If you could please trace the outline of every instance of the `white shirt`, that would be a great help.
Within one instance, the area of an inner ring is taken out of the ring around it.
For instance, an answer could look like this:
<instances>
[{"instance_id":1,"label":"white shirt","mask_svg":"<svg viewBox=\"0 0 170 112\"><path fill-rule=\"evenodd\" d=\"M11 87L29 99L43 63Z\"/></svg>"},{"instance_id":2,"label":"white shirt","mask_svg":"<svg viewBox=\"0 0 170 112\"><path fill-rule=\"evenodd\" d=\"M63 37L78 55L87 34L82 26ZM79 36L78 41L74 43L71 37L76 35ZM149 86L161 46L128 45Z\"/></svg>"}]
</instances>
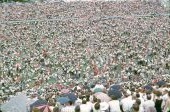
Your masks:
<instances>
[{"instance_id":1,"label":"white shirt","mask_svg":"<svg viewBox=\"0 0 170 112\"><path fill-rule=\"evenodd\" d=\"M154 107L155 105L154 101L150 100L148 100L144 102L143 105L143 109L146 110L150 107Z\"/></svg>"},{"instance_id":2,"label":"white shirt","mask_svg":"<svg viewBox=\"0 0 170 112\"><path fill-rule=\"evenodd\" d=\"M162 103L162 107L164 107L166 102L168 98L168 94L164 94L162 97L163 101Z\"/></svg>"},{"instance_id":3,"label":"white shirt","mask_svg":"<svg viewBox=\"0 0 170 112\"><path fill-rule=\"evenodd\" d=\"M82 104L82 100L78 98L75 102L75 105L79 105Z\"/></svg>"},{"instance_id":4,"label":"white shirt","mask_svg":"<svg viewBox=\"0 0 170 112\"><path fill-rule=\"evenodd\" d=\"M124 112L129 111L130 111L134 103L134 101L133 101L131 96L128 97L121 100L122 107Z\"/></svg>"},{"instance_id":5,"label":"white shirt","mask_svg":"<svg viewBox=\"0 0 170 112\"><path fill-rule=\"evenodd\" d=\"M80 107L80 112L90 112L92 109L90 105L88 104L81 104Z\"/></svg>"},{"instance_id":6,"label":"white shirt","mask_svg":"<svg viewBox=\"0 0 170 112\"><path fill-rule=\"evenodd\" d=\"M108 103L110 107L110 112L121 112L120 105L120 104L119 100L113 100L109 102Z\"/></svg>"},{"instance_id":7,"label":"white shirt","mask_svg":"<svg viewBox=\"0 0 170 112\"><path fill-rule=\"evenodd\" d=\"M63 107L61 110L61 112L74 112L75 110L75 106L65 106L67 107Z\"/></svg>"}]
</instances>

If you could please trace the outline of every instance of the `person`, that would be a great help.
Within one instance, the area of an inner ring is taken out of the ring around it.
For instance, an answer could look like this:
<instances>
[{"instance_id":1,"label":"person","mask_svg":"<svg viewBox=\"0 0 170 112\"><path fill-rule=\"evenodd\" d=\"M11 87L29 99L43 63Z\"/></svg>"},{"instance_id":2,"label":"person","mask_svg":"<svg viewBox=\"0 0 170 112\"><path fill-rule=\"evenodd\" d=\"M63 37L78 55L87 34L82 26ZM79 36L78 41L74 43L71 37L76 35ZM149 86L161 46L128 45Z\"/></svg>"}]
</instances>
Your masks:
<instances>
[{"instance_id":1,"label":"person","mask_svg":"<svg viewBox=\"0 0 170 112\"><path fill-rule=\"evenodd\" d=\"M68 101L70 102L66 103L66 106L61 109L61 112L74 112L75 108L75 106L74 106L72 101Z\"/></svg>"},{"instance_id":2,"label":"person","mask_svg":"<svg viewBox=\"0 0 170 112\"><path fill-rule=\"evenodd\" d=\"M112 100L108 102L109 106L109 108L110 112L121 112L120 105L120 103L118 99L113 95L111 96Z\"/></svg>"},{"instance_id":3,"label":"person","mask_svg":"<svg viewBox=\"0 0 170 112\"><path fill-rule=\"evenodd\" d=\"M95 103L93 108L93 112L100 112L100 103L98 102L96 103Z\"/></svg>"},{"instance_id":4,"label":"person","mask_svg":"<svg viewBox=\"0 0 170 112\"><path fill-rule=\"evenodd\" d=\"M163 94L162 97L163 101L162 104L162 108L164 108L167 100L168 98L168 89L164 89L162 93Z\"/></svg>"},{"instance_id":5,"label":"person","mask_svg":"<svg viewBox=\"0 0 170 112\"><path fill-rule=\"evenodd\" d=\"M168 93L168 98L165 105L164 110L164 112L170 112L170 90Z\"/></svg>"},{"instance_id":6,"label":"person","mask_svg":"<svg viewBox=\"0 0 170 112\"><path fill-rule=\"evenodd\" d=\"M148 107L145 112L157 112L155 108L156 107Z\"/></svg>"},{"instance_id":7,"label":"person","mask_svg":"<svg viewBox=\"0 0 170 112\"><path fill-rule=\"evenodd\" d=\"M139 110L139 106L136 102L135 104L133 104L132 108L132 112L142 112L140 111Z\"/></svg>"},{"instance_id":8,"label":"person","mask_svg":"<svg viewBox=\"0 0 170 112\"><path fill-rule=\"evenodd\" d=\"M155 107L155 103L152 99L151 101L151 95L149 94L145 97L147 97L147 100L143 103L143 107L144 111L148 112L146 111L150 109L152 108L156 108ZM150 107L151 107L151 108L150 108Z\"/></svg>"},{"instance_id":9,"label":"person","mask_svg":"<svg viewBox=\"0 0 170 112\"><path fill-rule=\"evenodd\" d=\"M127 112L131 111L131 109L134 103L133 99L132 101L131 91L127 90L127 92L125 92L125 99L124 97L121 101L122 110L125 112Z\"/></svg>"},{"instance_id":10,"label":"person","mask_svg":"<svg viewBox=\"0 0 170 112\"><path fill-rule=\"evenodd\" d=\"M162 112L162 107L161 109L162 104L162 100L163 101L161 97L161 92L159 91L156 92L156 96L157 98L155 100L155 107L157 112Z\"/></svg>"},{"instance_id":11,"label":"person","mask_svg":"<svg viewBox=\"0 0 170 112\"><path fill-rule=\"evenodd\" d=\"M106 102L101 102L100 105L100 112L109 112L109 104Z\"/></svg>"},{"instance_id":12,"label":"person","mask_svg":"<svg viewBox=\"0 0 170 112\"><path fill-rule=\"evenodd\" d=\"M87 103L86 99L84 99L83 98L82 103L80 106L80 111L83 112L91 112L92 109L90 105L88 104Z\"/></svg>"},{"instance_id":13,"label":"person","mask_svg":"<svg viewBox=\"0 0 170 112\"><path fill-rule=\"evenodd\" d=\"M75 112L80 112L80 106L78 104L75 108Z\"/></svg>"},{"instance_id":14,"label":"person","mask_svg":"<svg viewBox=\"0 0 170 112\"><path fill-rule=\"evenodd\" d=\"M140 99L136 99L136 102L135 103L139 105L139 112L144 112L141 101Z\"/></svg>"}]
</instances>

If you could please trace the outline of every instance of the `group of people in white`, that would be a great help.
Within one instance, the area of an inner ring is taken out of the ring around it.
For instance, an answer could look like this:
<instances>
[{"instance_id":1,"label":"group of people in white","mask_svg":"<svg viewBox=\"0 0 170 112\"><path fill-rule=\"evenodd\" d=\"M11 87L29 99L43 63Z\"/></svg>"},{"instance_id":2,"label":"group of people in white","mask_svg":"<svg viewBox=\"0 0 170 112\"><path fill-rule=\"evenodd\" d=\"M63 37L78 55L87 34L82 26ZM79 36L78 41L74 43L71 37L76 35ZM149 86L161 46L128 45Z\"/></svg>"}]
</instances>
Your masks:
<instances>
[{"instance_id":1,"label":"group of people in white","mask_svg":"<svg viewBox=\"0 0 170 112\"><path fill-rule=\"evenodd\" d=\"M92 88L90 88L90 91L86 89L85 90L85 85L83 86L78 84L74 87L71 89L75 89L74 92L78 98L75 102L69 101L63 104L58 103L60 102L55 103L55 105L51 106L51 108L52 112L169 112L170 110L170 86L168 82L166 85L160 86L152 84L153 90L145 89L142 87L138 87L132 84L133 82L130 83L134 86L129 87L127 83L125 84L121 84L122 89L120 90L122 95L122 97L117 99L116 94L111 95L109 100L104 94L108 93L109 88L100 83L96 83L96 85ZM94 92L95 88L99 88L99 86L102 90L102 92L101 91L97 93ZM102 94L103 92L103 96L97 97L96 98L95 94ZM33 108L33 112L37 112L36 107L34 110ZM61 94L62 93L58 94L61 95Z\"/></svg>"}]
</instances>

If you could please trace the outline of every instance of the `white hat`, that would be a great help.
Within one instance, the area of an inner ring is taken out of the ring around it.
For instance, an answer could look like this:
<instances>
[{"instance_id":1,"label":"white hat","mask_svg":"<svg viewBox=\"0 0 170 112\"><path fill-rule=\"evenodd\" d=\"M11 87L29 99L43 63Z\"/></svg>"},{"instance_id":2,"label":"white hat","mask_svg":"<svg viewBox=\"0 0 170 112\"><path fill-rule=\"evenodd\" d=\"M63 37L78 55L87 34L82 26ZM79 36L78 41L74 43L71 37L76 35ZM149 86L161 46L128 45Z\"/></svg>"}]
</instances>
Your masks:
<instances>
[{"instance_id":1,"label":"white hat","mask_svg":"<svg viewBox=\"0 0 170 112\"><path fill-rule=\"evenodd\" d=\"M103 111L107 110L109 108L109 104L105 102L101 102L100 105L100 110Z\"/></svg>"}]
</instances>

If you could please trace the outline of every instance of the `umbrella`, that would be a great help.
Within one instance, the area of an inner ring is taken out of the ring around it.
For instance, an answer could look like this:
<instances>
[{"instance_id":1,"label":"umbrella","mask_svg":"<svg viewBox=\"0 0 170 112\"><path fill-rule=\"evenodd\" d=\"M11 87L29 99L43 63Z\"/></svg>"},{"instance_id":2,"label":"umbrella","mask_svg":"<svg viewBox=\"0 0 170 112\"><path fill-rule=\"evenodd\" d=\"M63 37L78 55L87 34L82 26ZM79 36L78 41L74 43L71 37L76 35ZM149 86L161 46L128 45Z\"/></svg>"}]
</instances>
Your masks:
<instances>
[{"instance_id":1,"label":"umbrella","mask_svg":"<svg viewBox=\"0 0 170 112\"><path fill-rule=\"evenodd\" d=\"M36 107L36 108L40 110L40 112L52 112L49 107L48 105L44 105Z\"/></svg>"},{"instance_id":2,"label":"umbrella","mask_svg":"<svg viewBox=\"0 0 170 112\"><path fill-rule=\"evenodd\" d=\"M8 100L10 101L1 105L1 110L5 112L27 112L26 104L27 102L27 96L23 94L21 94L17 96L12 98L13 99Z\"/></svg>"},{"instance_id":3,"label":"umbrella","mask_svg":"<svg viewBox=\"0 0 170 112\"><path fill-rule=\"evenodd\" d=\"M31 112L33 108L38 106L45 105L48 103L47 101L42 99L38 99L38 100L31 104L30 106L30 110Z\"/></svg>"},{"instance_id":4,"label":"umbrella","mask_svg":"<svg viewBox=\"0 0 170 112\"><path fill-rule=\"evenodd\" d=\"M110 89L118 90L118 91L122 89L121 85L115 84L113 85L112 86L111 84Z\"/></svg>"},{"instance_id":5,"label":"umbrella","mask_svg":"<svg viewBox=\"0 0 170 112\"><path fill-rule=\"evenodd\" d=\"M153 90L153 89L151 85L147 85L143 87L145 88L143 89L149 90Z\"/></svg>"},{"instance_id":6,"label":"umbrella","mask_svg":"<svg viewBox=\"0 0 170 112\"><path fill-rule=\"evenodd\" d=\"M95 93L100 92L102 92L102 89L100 88L95 88L93 92Z\"/></svg>"},{"instance_id":7,"label":"umbrella","mask_svg":"<svg viewBox=\"0 0 170 112\"><path fill-rule=\"evenodd\" d=\"M167 83L164 81L158 81L157 84L159 86L165 85Z\"/></svg>"},{"instance_id":8,"label":"umbrella","mask_svg":"<svg viewBox=\"0 0 170 112\"><path fill-rule=\"evenodd\" d=\"M115 96L117 98L121 98L122 96L122 95L121 91L113 89L109 89L108 94L110 96Z\"/></svg>"},{"instance_id":9,"label":"umbrella","mask_svg":"<svg viewBox=\"0 0 170 112\"><path fill-rule=\"evenodd\" d=\"M111 99L108 95L102 92L98 92L93 95L96 97L96 98L101 100L101 102L109 102Z\"/></svg>"},{"instance_id":10,"label":"umbrella","mask_svg":"<svg viewBox=\"0 0 170 112\"><path fill-rule=\"evenodd\" d=\"M69 93L69 90L67 89L62 89L61 92L62 93L64 94Z\"/></svg>"},{"instance_id":11,"label":"umbrella","mask_svg":"<svg viewBox=\"0 0 170 112\"><path fill-rule=\"evenodd\" d=\"M59 97L57 100L57 102L61 103L59 104L64 104L70 101L71 100L67 97Z\"/></svg>"},{"instance_id":12,"label":"umbrella","mask_svg":"<svg viewBox=\"0 0 170 112\"><path fill-rule=\"evenodd\" d=\"M77 96L73 93L67 93L69 94L65 94L64 96L69 98L71 100L69 101L75 102L77 100Z\"/></svg>"}]
</instances>

